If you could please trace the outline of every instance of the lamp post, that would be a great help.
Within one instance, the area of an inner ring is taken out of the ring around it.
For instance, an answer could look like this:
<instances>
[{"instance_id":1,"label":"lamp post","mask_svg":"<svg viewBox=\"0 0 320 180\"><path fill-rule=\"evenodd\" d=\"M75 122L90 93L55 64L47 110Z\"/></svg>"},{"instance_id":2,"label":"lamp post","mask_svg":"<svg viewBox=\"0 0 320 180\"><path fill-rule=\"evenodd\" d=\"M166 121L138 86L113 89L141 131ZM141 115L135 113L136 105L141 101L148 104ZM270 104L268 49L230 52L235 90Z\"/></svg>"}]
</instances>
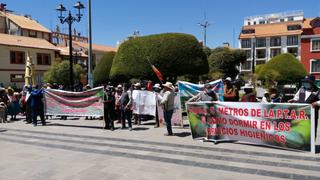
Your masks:
<instances>
[{"instance_id":1,"label":"lamp post","mask_svg":"<svg viewBox=\"0 0 320 180\"><path fill-rule=\"evenodd\" d=\"M206 33L208 26L209 26L211 25L207 22L209 21L205 21L204 23L198 23L198 26L199 24L202 28L203 26L204 32L204 47L206 47L206 39L207 41Z\"/></svg>"},{"instance_id":2,"label":"lamp post","mask_svg":"<svg viewBox=\"0 0 320 180\"><path fill-rule=\"evenodd\" d=\"M74 5L74 8L78 9L78 14L77 12L76 17L72 16L71 11L69 11L68 15L66 18L63 14L66 10L66 8L62 5L64 4L59 4L59 6L55 9L60 12L60 14L58 18L60 19L60 23L62 24L67 23L69 26L69 55L70 67L69 71L70 75L70 90L73 91L74 91L74 87L73 72L73 60L72 49L73 51L72 44L72 26L73 22L80 22L81 18L84 15L82 14L81 13L81 9L84 9L84 5L79 1Z\"/></svg>"},{"instance_id":3,"label":"lamp post","mask_svg":"<svg viewBox=\"0 0 320 180\"><path fill-rule=\"evenodd\" d=\"M252 42L252 47L253 51L252 56L252 75L254 75L255 71L255 56L256 42L256 37L254 36L251 38Z\"/></svg>"}]
</instances>

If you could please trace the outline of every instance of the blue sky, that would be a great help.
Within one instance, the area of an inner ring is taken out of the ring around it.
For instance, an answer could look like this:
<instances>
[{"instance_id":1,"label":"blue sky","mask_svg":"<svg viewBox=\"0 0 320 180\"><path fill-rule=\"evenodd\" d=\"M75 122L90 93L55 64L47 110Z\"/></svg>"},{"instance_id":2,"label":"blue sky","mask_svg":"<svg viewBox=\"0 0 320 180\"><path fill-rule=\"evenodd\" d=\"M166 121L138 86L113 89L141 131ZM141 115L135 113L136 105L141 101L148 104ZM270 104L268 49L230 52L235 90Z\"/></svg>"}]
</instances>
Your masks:
<instances>
[{"instance_id":1,"label":"blue sky","mask_svg":"<svg viewBox=\"0 0 320 180\"><path fill-rule=\"evenodd\" d=\"M238 37L244 18L248 16L287 11L298 10L303 10L306 17L311 17L320 16L320 0L226 0L222 1L214 0L111 0L92 0L93 43L116 46L116 42L124 39L136 30L140 31L141 35L170 32L180 32L195 35L199 40L203 40L203 31L197 23L204 21L204 12L206 12L206 19L211 24L207 31L207 45L212 48L220 45L224 42L228 42L232 45L238 46ZM59 3L63 3L66 7L74 12L73 5L78 1L72 0L0 0L2 2L7 4L7 8L21 14L30 14L35 19L45 26L50 29L54 28L58 23L64 32L67 32L67 26L59 24L58 17L58 13L54 10ZM87 9L84 9L84 19L79 23L75 24L76 28L85 35L88 35L87 18ZM87 0L82 1L87 7Z\"/></svg>"}]
</instances>

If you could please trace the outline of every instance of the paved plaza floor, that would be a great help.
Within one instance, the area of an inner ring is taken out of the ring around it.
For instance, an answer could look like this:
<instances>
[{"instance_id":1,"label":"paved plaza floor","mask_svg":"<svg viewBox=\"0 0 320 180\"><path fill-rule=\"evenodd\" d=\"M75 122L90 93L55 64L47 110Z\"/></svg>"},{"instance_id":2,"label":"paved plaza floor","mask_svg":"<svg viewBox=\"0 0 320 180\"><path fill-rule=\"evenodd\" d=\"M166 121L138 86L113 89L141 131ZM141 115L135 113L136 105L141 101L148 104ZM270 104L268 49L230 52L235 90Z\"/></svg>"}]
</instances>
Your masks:
<instances>
[{"instance_id":1,"label":"paved plaza floor","mask_svg":"<svg viewBox=\"0 0 320 180\"><path fill-rule=\"evenodd\" d=\"M102 129L103 120L84 120L84 118L73 118L66 120L53 119L47 120L47 126L39 126L35 127L20 120L0 125L0 180L101 180L136 179L143 180L164 179L168 180L177 179L185 180L198 179L299 179L320 179L320 151L318 145L317 154L305 152L292 151L236 142L227 142L215 144L207 142L192 140L190 129L178 127L174 128L175 136L169 137L163 135L166 131L164 127L154 128L152 120L143 122L140 126L134 125L133 131L117 129L112 131ZM121 124L114 124L119 128Z\"/></svg>"}]
</instances>

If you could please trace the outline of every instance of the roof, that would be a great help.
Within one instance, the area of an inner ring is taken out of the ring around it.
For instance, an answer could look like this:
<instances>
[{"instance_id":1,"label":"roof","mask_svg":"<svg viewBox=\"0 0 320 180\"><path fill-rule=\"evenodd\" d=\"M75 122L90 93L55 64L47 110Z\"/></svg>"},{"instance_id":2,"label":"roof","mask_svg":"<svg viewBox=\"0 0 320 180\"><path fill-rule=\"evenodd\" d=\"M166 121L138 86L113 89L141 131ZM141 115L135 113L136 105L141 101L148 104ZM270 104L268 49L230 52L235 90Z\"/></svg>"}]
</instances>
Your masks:
<instances>
[{"instance_id":1,"label":"roof","mask_svg":"<svg viewBox=\"0 0 320 180\"><path fill-rule=\"evenodd\" d=\"M275 23L269 24L262 24L246 26L243 26L242 30L251 29L255 29L255 33L249 34L243 34L241 33L239 37L241 39L247 38L251 38L252 36L261 37L277 36L290 35L294 35L301 34L302 32L302 30L294 30L288 31L287 26L290 25L295 25L299 24L302 25L302 21L294 21L292 22Z\"/></svg>"},{"instance_id":2,"label":"roof","mask_svg":"<svg viewBox=\"0 0 320 180\"><path fill-rule=\"evenodd\" d=\"M31 48L44 49L59 51L59 49L55 46L46 40L37 38L33 38L29 37L19 36L4 34L0 33L0 37L1 41L0 40L0 45L14 46Z\"/></svg>"},{"instance_id":3,"label":"roof","mask_svg":"<svg viewBox=\"0 0 320 180\"><path fill-rule=\"evenodd\" d=\"M24 29L28 29L38 31L50 33L52 31L50 31L46 28L37 22L37 21L27 17L19 15L11 14L13 13L8 13L0 12L3 16L5 16L19 26Z\"/></svg>"},{"instance_id":4,"label":"roof","mask_svg":"<svg viewBox=\"0 0 320 180\"><path fill-rule=\"evenodd\" d=\"M306 18L303 23L303 28L312 28L312 25L311 27L310 22L315 18Z\"/></svg>"},{"instance_id":5,"label":"roof","mask_svg":"<svg viewBox=\"0 0 320 180\"><path fill-rule=\"evenodd\" d=\"M118 50L115 48L110 46L106 46L102 45L92 44L92 50L94 51L109 52L111 51L115 52ZM74 44L72 45L76 45L81 47L85 49L88 49L89 44L87 43L76 41L71 42Z\"/></svg>"},{"instance_id":6,"label":"roof","mask_svg":"<svg viewBox=\"0 0 320 180\"><path fill-rule=\"evenodd\" d=\"M69 56L70 55L69 52L69 47L63 46L59 46L58 49L60 50L60 54L64 56ZM77 57L82 57L86 58L89 56L86 54L84 53L86 52L80 51L77 53Z\"/></svg>"}]
</instances>

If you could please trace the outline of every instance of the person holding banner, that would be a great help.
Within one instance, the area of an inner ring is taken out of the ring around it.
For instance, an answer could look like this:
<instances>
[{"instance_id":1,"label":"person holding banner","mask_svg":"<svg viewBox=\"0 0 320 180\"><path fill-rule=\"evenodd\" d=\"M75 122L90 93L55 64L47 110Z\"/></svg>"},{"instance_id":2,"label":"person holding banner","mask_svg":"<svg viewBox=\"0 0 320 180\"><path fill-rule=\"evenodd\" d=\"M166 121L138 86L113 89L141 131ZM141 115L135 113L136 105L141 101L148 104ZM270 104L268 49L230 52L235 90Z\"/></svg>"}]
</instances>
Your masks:
<instances>
[{"instance_id":1,"label":"person holding banner","mask_svg":"<svg viewBox=\"0 0 320 180\"><path fill-rule=\"evenodd\" d=\"M37 85L33 87L33 91L32 91L30 96L31 100L32 118L34 127L35 126L37 126L37 116L40 116L41 120L43 126L47 125L46 124L44 116L44 111L43 94L43 89L39 89L39 86Z\"/></svg>"},{"instance_id":2,"label":"person holding banner","mask_svg":"<svg viewBox=\"0 0 320 180\"><path fill-rule=\"evenodd\" d=\"M160 127L160 123L159 119L158 110L159 101L157 101L156 106L156 118L155 116L156 123L154 127L155 128L156 128ZM159 85L158 83L154 85L153 88L154 92L156 93L160 93L161 92L161 88L160 83Z\"/></svg>"},{"instance_id":3,"label":"person holding banner","mask_svg":"<svg viewBox=\"0 0 320 180\"><path fill-rule=\"evenodd\" d=\"M121 111L122 129L125 129L126 127L126 119L128 122L129 130L132 131L132 124L131 120L132 116L132 90L130 89L130 85L126 84L124 87L124 90L122 94L120 99Z\"/></svg>"},{"instance_id":4,"label":"person holding banner","mask_svg":"<svg viewBox=\"0 0 320 180\"><path fill-rule=\"evenodd\" d=\"M111 86L107 86L105 90L105 94L104 111L104 118L105 124L104 129L110 129L112 132L114 129L114 121L113 123L115 112L115 98L113 92L113 87Z\"/></svg>"},{"instance_id":5,"label":"person holding banner","mask_svg":"<svg viewBox=\"0 0 320 180\"><path fill-rule=\"evenodd\" d=\"M206 101L217 101L217 96L215 92L211 89L213 87L208 83L204 85L204 90L199 93L195 96L188 100L188 102Z\"/></svg>"},{"instance_id":6,"label":"person holding banner","mask_svg":"<svg viewBox=\"0 0 320 180\"><path fill-rule=\"evenodd\" d=\"M320 91L315 84L315 78L313 75L309 75L304 78L301 83L302 83L302 86L301 87L295 95L294 98L288 101L290 103L304 103L311 104L315 109L315 136L317 133L318 119L318 115L320 104Z\"/></svg>"},{"instance_id":7,"label":"person holding banner","mask_svg":"<svg viewBox=\"0 0 320 180\"><path fill-rule=\"evenodd\" d=\"M168 133L165 134L165 136L173 136L171 121L172 116L174 111L174 97L175 99L174 89L175 89L172 83L170 82L165 82L167 83L163 84L164 89L163 94L164 92L163 96L159 95L159 93L157 97L160 99L160 105L164 106L163 107L164 113L164 117Z\"/></svg>"}]
</instances>

